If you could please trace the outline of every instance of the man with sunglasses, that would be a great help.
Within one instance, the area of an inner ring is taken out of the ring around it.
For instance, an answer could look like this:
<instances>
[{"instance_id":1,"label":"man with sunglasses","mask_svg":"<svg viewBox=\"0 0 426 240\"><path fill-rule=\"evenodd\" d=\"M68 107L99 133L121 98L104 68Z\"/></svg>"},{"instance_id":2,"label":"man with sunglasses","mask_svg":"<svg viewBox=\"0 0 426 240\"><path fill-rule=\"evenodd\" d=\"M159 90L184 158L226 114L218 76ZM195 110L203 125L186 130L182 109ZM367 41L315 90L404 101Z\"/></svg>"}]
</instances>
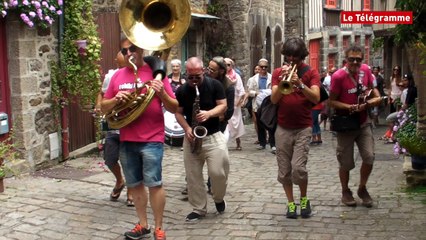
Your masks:
<instances>
[{"instance_id":1,"label":"man with sunglasses","mask_svg":"<svg viewBox=\"0 0 426 240\"><path fill-rule=\"evenodd\" d=\"M257 136L259 144L257 148L258 150L262 150L266 148L267 140L267 136L269 136L268 140L271 148L271 152L274 153L276 152L275 145L274 130L268 130L260 120L260 115L261 111L258 111L262 103L265 98L271 95L271 83L272 75L268 71L268 66L269 64L267 59L262 58L258 61L258 65L260 68L260 72L255 75L248 80L247 85L248 96L253 98L252 103L252 108L256 115Z\"/></svg>"},{"instance_id":2,"label":"man with sunglasses","mask_svg":"<svg viewBox=\"0 0 426 240\"><path fill-rule=\"evenodd\" d=\"M183 146L184 163L187 181L188 195L189 202L193 209L191 213L187 215L186 221L196 221L203 217L207 214L207 195L204 183L203 172L204 163L207 163L208 175L211 179L212 196L218 213L224 213L226 206L224 198L226 193L229 167L227 143L223 134L220 130L220 118L225 113L227 106L224 88L220 82L205 75L203 69L203 63L201 59L197 57L192 57L187 60L186 64L187 82L176 91L176 97L179 103L178 109L175 115L177 120L185 131ZM199 93L199 112L195 112L196 122L207 129L207 136L202 139L202 145L199 151L191 152L191 144L195 139L193 131L193 108L196 97L196 90L195 86L197 86Z\"/></svg>"},{"instance_id":3,"label":"man with sunglasses","mask_svg":"<svg viewBox=\"0 0 426 240\"><path fill-rule=\"evenodd\" d=\"M360 180L357 193L362 201L362 205L368 207L372 207L373 201L367 190L366 185L373 168L374 158L374 140L372 131L371 120L368 115L368 112L371 107L378 106L381 101L380 94L374 86L372 74L368 66L362 62L364 56L362 48L354 44L345 51L345 58L348 64L334 73L331 80L329 104L335 109L335 113L339 115L352 116L359 116L360 129L337 132L337 141L336 154L339 165L339 174L342 190L342 203L348 206L356 206L356 202L349 187L350 171L355 168L354 157L354 145L356 142L362 161L360 172ZM365 101L360 101L358 96L372 89L372 95Z\"/></svg>"},{"instance_id":4,"label":"man with sunglasses","mask_svg":"<svg viewBox=\"0 0 426 240\"><path fill-rule=\"evenodd\" d=\"M126 66L117 71L113 76L102 101L102 112L109 112L119 103L131 100L130 92L135 91L135 77L134 70L129 61L130 57L133 57L133 63L138 67L137 75L141 81L150 85L155 92L153 99L144 112L131 123L120 129L120 159L125 177L127 186L131 191L139 221L136 225L133 230L125 233L126 238L133 239L141 239L150 235L151 230L148 224L147 213L147 204L149 199L154 217L155 226L154 239L165 239L165 233L162 228L165 203L165 191L162 184L162 168L163 148L165 136L164 125L164 118L162 106L168 111L174 113L178 105L167 77L160 80L153 80L153 69L143 61L143 49L139 48L131 43L127 38L121 44L121 51L125 58ZM149 198L145 188L146 186L149 191Z\"/></svg>"},{"instance_id":5,"label":"man with sunglasses","mask_svg":"<svg viewBox=\"0 0 426 240\"><path fill-rule=\"evenodd\" d=\"M306 45L302 39L297 37L290 37L282 46L281 52L285 57L286 62L291 66L282 65L284 67L276 68L272 75L272 89L271 102L278 105L278 122L275 136L277 148L278 180L282 185L288 201L286 217L293 219L297 218L297 208L295 202L293 191L293 184L298 186L300 191L300 214L302 218L309 218L311 214L311 206L310 201L307 196L308 178L307 165L309 150L309 143L311 139L312 129L312 116L311 109L319 102L320 96L320 76L317 70L304 63L304 59L309 55ZM279 89L279 83L289 77L290 84L293 86L292 92L286 95L281 93ZM297 73L288 76L293 68L297 68Z\"/></svg>"}]
</instances>

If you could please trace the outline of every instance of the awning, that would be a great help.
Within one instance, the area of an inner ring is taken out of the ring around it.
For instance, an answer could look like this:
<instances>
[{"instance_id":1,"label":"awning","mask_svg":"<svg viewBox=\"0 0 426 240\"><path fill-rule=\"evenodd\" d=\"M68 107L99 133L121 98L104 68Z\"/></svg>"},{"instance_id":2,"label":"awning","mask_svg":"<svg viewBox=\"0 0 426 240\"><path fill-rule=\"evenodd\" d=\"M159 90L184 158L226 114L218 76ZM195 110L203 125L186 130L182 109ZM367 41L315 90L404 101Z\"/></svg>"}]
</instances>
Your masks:
<instances>
[{"instance_id":1,"label":"awning","mask_svg":"<svg viewBox=\"0 0 426 240\"><path fill-rule=\"evenodd\" d=\"M191 16L196 18L200 18L215 19L219 19L221 18L212 15L200 13L191 13Z\"/></svg>"}]
</instances>

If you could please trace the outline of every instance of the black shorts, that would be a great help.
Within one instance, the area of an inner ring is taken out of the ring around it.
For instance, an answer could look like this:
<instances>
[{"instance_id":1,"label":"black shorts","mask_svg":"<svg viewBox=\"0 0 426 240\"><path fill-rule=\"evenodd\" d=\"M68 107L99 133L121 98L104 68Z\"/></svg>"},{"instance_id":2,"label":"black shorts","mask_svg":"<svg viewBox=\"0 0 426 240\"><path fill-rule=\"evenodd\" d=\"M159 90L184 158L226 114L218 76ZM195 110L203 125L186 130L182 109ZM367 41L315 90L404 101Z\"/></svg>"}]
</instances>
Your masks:
<instances>
[{"instance_id":1,"label":"black shorts","mask_svg":"<svg viewBox=\"0 0 426 240\"><path fill-rule=\"evenodd\" d=\"M108 131L105 138L104 151L104 156L105 164L110 168L117 164L119 159L119 149L120 143L119 134L114 131Z\"/></svg>"}]
</instances>

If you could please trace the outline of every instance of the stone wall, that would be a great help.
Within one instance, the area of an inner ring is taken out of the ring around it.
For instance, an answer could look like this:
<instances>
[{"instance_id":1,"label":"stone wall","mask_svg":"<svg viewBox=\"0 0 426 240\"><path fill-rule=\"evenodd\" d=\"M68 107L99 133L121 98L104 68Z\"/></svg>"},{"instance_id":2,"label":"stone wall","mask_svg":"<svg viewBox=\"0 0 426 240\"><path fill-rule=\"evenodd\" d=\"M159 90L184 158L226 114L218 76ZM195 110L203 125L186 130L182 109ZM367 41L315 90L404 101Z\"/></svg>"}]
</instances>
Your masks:
<instances>
[{"instance_id":1,"label":"stone wall","mask_svg":"<svg viewBox=\"0 0 426 240\"><path fill-rule=\"evenodd\" d=\"M57 48L57 25L45 31L27 27L15 14L9 14L7 20L6 27L7 37L9 66L9 80L11 88L11 109L15 141L21 154L21 158L26 160L31 168L33 168L50 159L50 151L49 134L53 133L57 131L51 107L51 91L49 61L58 59Z\"/></svg>"},{"instance_id":2,"label":"stone wall","mask_svg":"<svg viewBox=\"0 0 426 240\"><path fill-rule=\"evenodd\" d=\"M233 34L233 43L231 48L230 57L236 60L237 66L242 70L246 80L251 76L253 67L251 64L252 50L250 47L250 39L253 26L256 24L260 26L262 40L266 38L266 34L268 27L270 30L270 36L272 41L277 25L284 31L283 6L283 0L251 0L227 1L221 0L220 3L226 6L225 8L225 12L221 13L220 17L231 22L232 26L231 30ZM262 57L265 57L269 53L273 59L275 48L273 41L271 51L272 52L267 53L264 44L262 48Z\"/></svg>"}]
</instances>

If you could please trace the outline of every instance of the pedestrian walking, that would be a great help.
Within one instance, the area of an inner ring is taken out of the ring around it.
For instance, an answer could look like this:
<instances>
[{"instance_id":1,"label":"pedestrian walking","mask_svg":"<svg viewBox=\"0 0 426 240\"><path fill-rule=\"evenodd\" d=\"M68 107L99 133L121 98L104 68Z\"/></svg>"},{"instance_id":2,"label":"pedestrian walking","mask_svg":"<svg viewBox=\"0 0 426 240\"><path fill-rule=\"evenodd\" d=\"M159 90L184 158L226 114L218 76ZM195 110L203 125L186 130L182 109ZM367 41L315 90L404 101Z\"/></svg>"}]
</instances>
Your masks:
<instances>
[{"instance_id":1,"label":"pedestrian walking","mask_svg":"<svg viewBox=\"0 0 426 240\"><path fill-rule=\"evenodd\" d=\"M304 218L310 217L311 213L311 206L310 201L307 196L308 178L308 174L306 166L308 160L309 146L312 130L312 118L311 109L315 104L319 103L320 97L320 76L318 72L303 62L306 57L309 53L303 40L297 37L293 37L286 40L282 47L281 53L285 56L286 61L291 64L274 70L272 80L272 92L271 99L273 103L278 104L278 125L275 134L277 145L278 180L282 185L288 201L286 218L297 218L297 209L294 198L293 191L293 184L298 185L300 190L300 215ZM293 91L288 94L284 94L280 91L279 86L280 82L287 79ZM297 74L290 75L289 67L296 70L297 68Z\"/></svg>"},{"instance_id":2,"label":"pedestrian walking","mask_svg":"<svg viewBox=\"0 0 426 240\"><path fill-rule=\"evenodd\" d=\"M362 48L354 44L345 51L346 66L340 69L333 74L330 88L330 107L334 108L337 115L343 115L347 119L355 121L356 125L352 130L347 130L341 131L335 128L340 126L332 126L337 132L337 141L336 154L339 165L339 176L342 189L342 195L341 202L348 206L356 206L356 202L349 187L350 171L355 168L354 155L354 145L356 142L362 161L360 172L360 179L357 193L362 200L362 205L369 207L373 206L373 201L367 189L366 185L373 168L374 158L374 140L372 131L371 120L368 115L369 108L380 105L381 99L378 90L374 88L372 75L368 65L361 64L364 56ZM348 126L353 124L340 124Z\"/></svg>"},{"instance_id":3,"label":"pedestrian walking","mask_svg":"<svg viewBox=\"0 0 426 240\"><path fill-rule=\"evenodd\" d=\"M129 67L122 68L115 73L105 94L102 103L102 112L111 112L118 103L129 101L131 98L131 91L135 91L135 74L143 82L150 82L150 86L155 92L154 96L151 102L143 113L137 117L134 121L120 129L120 160L122 164L127 186L131 191L139 221L132 230L124 234L127 238L134 239L139 239L149 236L151 232L148 222L147 215L147 204L149 200L154 217L155 226L154 239L165 239L165 233L163 229L163 215L165 204L165 192L162 182L162 161L164 149L165 132L164 123L164 118L162 106L168 111L172 113L176 112L178 104L175 98L169 81L167 77L160 80L153 79L153 71L149 65L144 62L143 57L144 50L134 45L127 39L121 43L122 50ZM146 186L149 191L149 199L145 188ZM131 60L136 67L132 67Z\"/></svg>"},{"instance_id":4,"label":"pedestrian walking","mask_svg":"<svg viewBox=\"0 0 426 240\"><path fill-rule=\"evenodd\" d=\"M204 74L204 69L202 60L197 57L192 57L187 60L186 64L187 82L177 90L176 95L179 105L178 110L175 115L179 123L185 131L183 146L184 163L187 180L188 194L188 199L193 211L186 216L186 221L196 221L203 217L207 214L207 196L203 174L203 169L205 162L207 165L208 175L211 179L212 186L212 196L218 213L223 213L226 207L226 203L224 199L226 192L228 180L229 166L227 144L224 135L220 130L220 122L219 118L224 115L227 107L224 87L220 82L209 77ZM198 129L201 129L200 134Z\"/></svg>"}]
</instances>

